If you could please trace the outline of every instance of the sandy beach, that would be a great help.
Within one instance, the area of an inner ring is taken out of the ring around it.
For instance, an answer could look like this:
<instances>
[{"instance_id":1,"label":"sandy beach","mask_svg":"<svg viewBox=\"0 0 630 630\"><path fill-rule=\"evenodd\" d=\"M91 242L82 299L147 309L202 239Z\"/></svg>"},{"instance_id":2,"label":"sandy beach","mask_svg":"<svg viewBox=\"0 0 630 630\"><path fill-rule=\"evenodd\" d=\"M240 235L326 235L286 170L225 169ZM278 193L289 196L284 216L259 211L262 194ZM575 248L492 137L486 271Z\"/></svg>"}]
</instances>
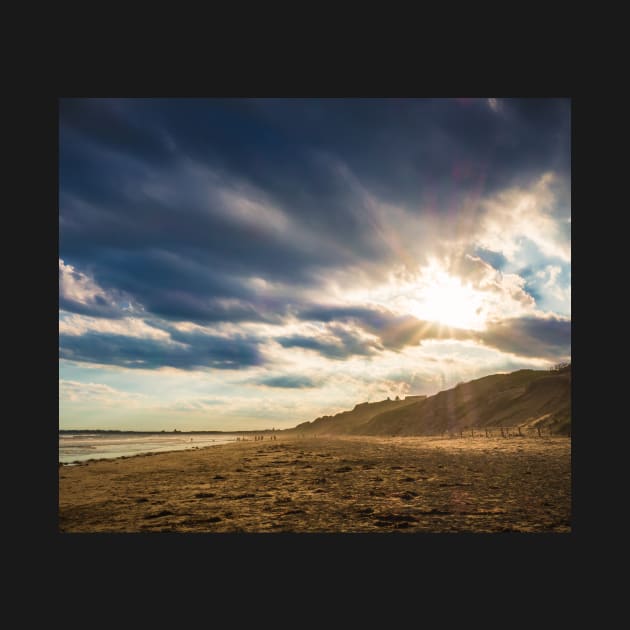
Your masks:
<instances>
[{"instance_id":1,"label":"sandy beach","mask_svg":"<svg viewBox=\"0 0 630 630\"><path fill-rule=\"evenodd\" d=\"M59 467L59 531L64 532L306 532L317 533L366 532L378 533L473 532L571 532L571 443L569 438L398 438L366 437L304 438L283 436L275 440L237 442L195 450L142 455Z\"/></svg>"}]
</instances>

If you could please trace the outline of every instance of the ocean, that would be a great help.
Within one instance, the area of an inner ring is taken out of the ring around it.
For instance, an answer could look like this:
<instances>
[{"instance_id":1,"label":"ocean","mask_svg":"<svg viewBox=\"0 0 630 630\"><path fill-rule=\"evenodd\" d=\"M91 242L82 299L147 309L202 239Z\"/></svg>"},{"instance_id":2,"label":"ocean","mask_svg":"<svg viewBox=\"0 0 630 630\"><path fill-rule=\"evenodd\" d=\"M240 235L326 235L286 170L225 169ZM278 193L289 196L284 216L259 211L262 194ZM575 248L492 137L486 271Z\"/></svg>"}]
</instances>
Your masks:
<instances>
[{"instance_id":1,"label":"ocean","mask_svg":"<svg viewBox=\"0 0 630 630\"><path fill-rule=\"evenodd\" d=\"M192 433L179 434L167 433L96 433L87 431L79 433L59 433L59 462L66 464L85 461L90 459L113 458L151 452L159 452L191 449L195 447L205 447L236 441L240 434L214 434ZM247 439L254 439L250 435Z\"/></svg>"}]
</instances>

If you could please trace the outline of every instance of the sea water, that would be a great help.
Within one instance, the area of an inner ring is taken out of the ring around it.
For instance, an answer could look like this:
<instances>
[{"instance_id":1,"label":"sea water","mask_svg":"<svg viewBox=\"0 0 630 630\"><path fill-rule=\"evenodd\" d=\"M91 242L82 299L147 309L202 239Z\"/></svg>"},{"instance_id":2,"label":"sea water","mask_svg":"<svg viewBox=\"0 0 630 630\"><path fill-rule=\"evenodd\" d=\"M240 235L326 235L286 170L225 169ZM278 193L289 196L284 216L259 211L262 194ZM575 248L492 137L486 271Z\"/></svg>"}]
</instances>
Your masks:
<instances>
[{"instance_id":1,"label":"sea water","mask_svg":"<svg viewBox=\"0 0 630 630\"><path fill-rule=\"evenodd\" d=\"M183 434L145 433L120 433L110 434L85 432L83 433L59 433L59 462L65 464L85 461L90 459L113 458L151 452L160 452L198 448L236 441L240 435L224 433L220 434L187 433Z\"/></svg>"}]
</instances>

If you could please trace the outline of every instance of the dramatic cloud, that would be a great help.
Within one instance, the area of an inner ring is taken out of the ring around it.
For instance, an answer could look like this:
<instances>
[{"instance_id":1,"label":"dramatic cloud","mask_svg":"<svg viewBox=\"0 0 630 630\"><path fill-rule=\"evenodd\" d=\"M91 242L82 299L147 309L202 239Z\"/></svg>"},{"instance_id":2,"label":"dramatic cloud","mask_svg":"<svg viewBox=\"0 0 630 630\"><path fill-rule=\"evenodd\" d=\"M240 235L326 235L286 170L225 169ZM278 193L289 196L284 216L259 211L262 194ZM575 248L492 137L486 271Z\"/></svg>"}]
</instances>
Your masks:
<instances>
[{"instance_id":1,"label":"dramatic cloud","mask_svg":"<svg viewBox=\"0 0 630 630\"><path fill-rule=\"evenodd\" d=\"M568 106L564 101L505 102L506 116L498 117L480 101L463 106L451 100L263 101L74 100L69 98L61 103L61 179L60 240L62 253L80 270L90 265L99 284L128 292L149 311L171 318L213 321L255 318L260 307L243 284L250 275L299 283L309 282L313 271L389 259L403 248L405 226L395 225L392 208L402 207L401 214L417 219L432 216L448 230L461 220L463 207L474 211L470 201L497 193L500 199L490 203L483 241L495 243L495 228L512 208L513 194L500 196L506 185L527 187L552 168L566 178L568 167ZM234 309L215 307L215 299L235 299ZM541 234L546 225L530 221L537 224L536 234ZM519 218L530 207L524 202Z\"/></svg>"},{"instance_id":2,"label":"dramatic cloud","mask_svg":"<svg viewBox=\"0 0 630 630\"><path fill-rule=\"evenodd\" d=\"M128 368L154 369L162 367L171 367L187 370L207 367L218 369L239 369L244 367L262 365L263 359L255 341L242 337L229 338L204 335L202 338L179 336L196 342L191 344L175 341L164 343L156 339L132 337L108 333L89 332L80 336L72 335L60 335L60 358L69 360L122 366Z\"/></svg>"},{"instance_id":3,"label":"dramatic cloud","mask_svg":"<svg viewBox=\"0 0 630 630\"><path fill-rule=\"evenodd\" d=\"M510 319L492 323L481 337L483 342L503 351L527 357L543 357L553 360L570 356L571 348L571 320L556 318L528 318Z\"/></svg>"},{"instance_id":4,"label":"dramatic cloud","mask_svg":"<svg viewBox=\"0 0 630 630\"><path fill-rule=\"evenodd\" d=\"M153 399L148 408L190 413L200 425L211 410L216 422L252 422L257 418L312 419L323 407L358 403L353 397L435 390L454 378L472 377L520 366L545 366L570 355L571 277L570 100L488 98L462 99L61 99L59 126L59 351L62 378L75 383L114 378L119 373ZM64 415L78 401L66 385ZM187 380L165 386L167 374L185 373ZM451 342L455 355L434 355L435 349Z\"/></svg>"}]
</instances>

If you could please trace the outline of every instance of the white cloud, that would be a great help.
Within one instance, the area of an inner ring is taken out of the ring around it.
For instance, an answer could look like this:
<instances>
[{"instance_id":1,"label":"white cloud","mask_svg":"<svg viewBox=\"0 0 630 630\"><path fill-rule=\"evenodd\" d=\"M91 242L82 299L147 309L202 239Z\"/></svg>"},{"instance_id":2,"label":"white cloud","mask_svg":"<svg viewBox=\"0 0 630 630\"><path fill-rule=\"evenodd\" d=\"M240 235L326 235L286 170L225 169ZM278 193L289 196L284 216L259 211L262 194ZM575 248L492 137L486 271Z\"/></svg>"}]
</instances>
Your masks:
<instances>
[{"instance_id":1,"label":"white cloud","mask_svg":"<svg viewBox=\"0 0 630 630\"><path fill-rule=\"evenodd\" d=\"M534 275L541 281L548 303L552 297L551 303L558 308L565 310L570 309L571 297L571 288L570 283L564 286L560 281L560 277L562 273L561 267L556 265L548 265Z\"/></svg>"},{"instance_id":2,"label":"white cloud","mask_svg":"<svg viewBox=\"0 0 630 630\"><path fill-rule=\"evenodd\" d=\"M100 405L107 405L105 406L120 404L129 405L147 398L144 394L138 393L133 393L122 391L101 383L87 383L71 380L59 379L59 398L60 402L66 402L79 403L88 402L92 403L96 402Z\"/></svg>"},{"instance_id":3,"label":"white cloud","mask_svg":"<svg viewBox=\"0 0 630 630\"><path fill-rule=\"evenodd\" d=\"M104 290L96 284L94 280L85 274L75 269L72 265L66 264L63 259L59 259L59 287L60 295L82 304L94 303L97 297L107 300L107 296Z\"/></svg>"},{"instance_id":4,"label":"white cloud","mask_svg":"<svg viewBox=\"0 0 630 630\"><path fill-rule=\"evenodd\" d=\"M171 338L168 333L147 324L143 319L131 317L116 319L99 318L67 313L62 312L59 323L59 334L78 336L90 332L121 335L132 337L155 339L167 341Z\"/></svg>"},{"instance_id":5,"label":"white cloud","mask_svg":"<svg viewBox=\"0 0 630 630\"><path fill-rule=\"evenodd\" d=\"M571 257L570 239L561 226L562 222L553 216L555 196L551 189L554 178L553 173L545 173L531 189L512 188L502 192L490 199L481 202L481 206L484 213L479 231L474 237L478 246L501 253L511 260L517 259L522 252L526 238L532 241L545 256L558 258L565 262L569 262Z\"/></svg>"},{"instance_id":6,"label":"white cloud","mask_svg":"<svg viewBox=\"0 0 630 630\"><path fill-rule=\"evenodd\" d=\"M59 296L76 303L93 308L98 311L123 312L132 313L142 309L130 298L120 291L108 291L99 286L93 277L77 269L60 258L59 263Z\"/></svg>"},{"instance_id":7,"label":"white cloud","mask_svg":"<svg viewBox=\"0 0 630 630\"><path fill-rule=\"evenodd\" d=\"M542 279L546 288L551 288L555 286L557 278L561 272L561 267L554 265L548 265L541 271L537 272L536 276Z\"/></svg>"}]
</instances>

